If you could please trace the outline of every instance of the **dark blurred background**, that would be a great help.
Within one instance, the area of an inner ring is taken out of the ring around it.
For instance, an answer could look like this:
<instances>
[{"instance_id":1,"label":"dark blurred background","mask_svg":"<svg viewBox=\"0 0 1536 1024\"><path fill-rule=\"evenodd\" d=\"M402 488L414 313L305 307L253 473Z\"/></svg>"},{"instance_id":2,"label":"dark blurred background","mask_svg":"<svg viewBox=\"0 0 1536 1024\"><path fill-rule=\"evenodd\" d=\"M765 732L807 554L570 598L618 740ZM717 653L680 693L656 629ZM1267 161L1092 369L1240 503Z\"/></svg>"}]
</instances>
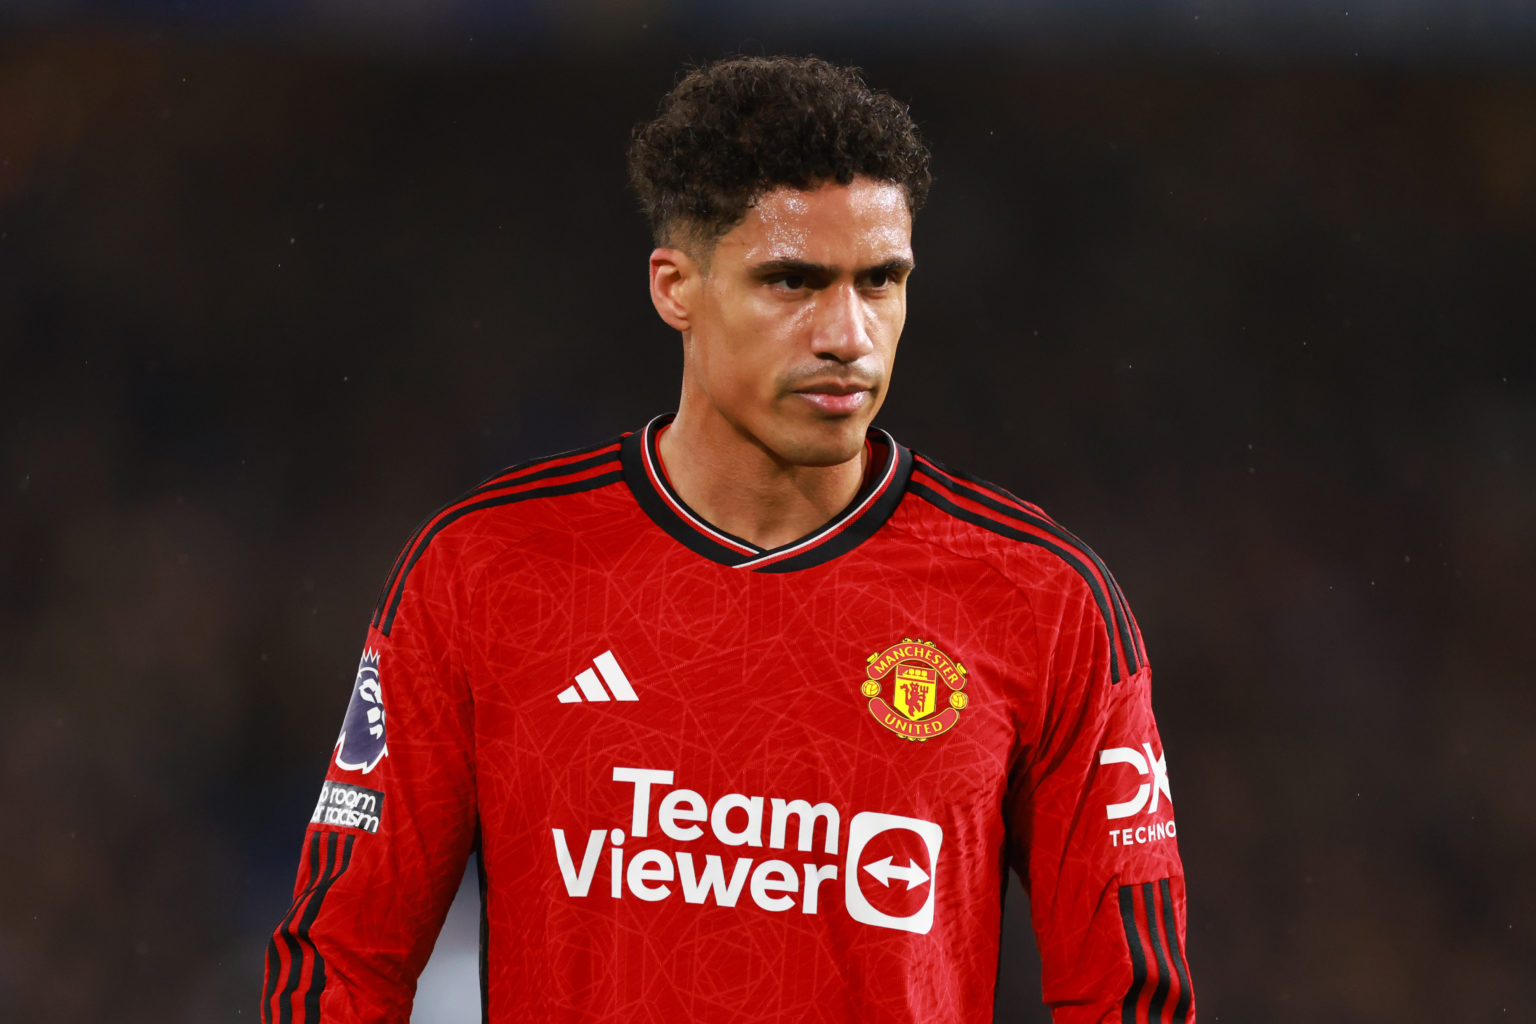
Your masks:
<instances>
[{"instance_id":1,"label":"dark blurred background","mask_svg":"<svg viewBox=\"0 0 1536 1024\"><path fill-rule=\"evenodd\" d=\"M680 354L645 298L646 231L624 187L622 150L684 63L734 52L811 52L854 63L911 107L933 144L938 184L917 226L910 320L884 424L904 441L1039 501L1114 565L1149 639L1191 893L1188 946L1203 1021L1535 1021L1536 689L1532 683L1536 404L1536 6L1509 2L1168 2L736 3L281 0L0 3L0 752L7 839L0 850L0 1003L7 1021L205 1022L255 1018L266 937L288 906L301 836L346 704L368 613L396 550L422 515L503 464L608 438L674 405ZM476 1020L473 913L457 910L424 984L416 1021ZM999 1020L1046 1021L1016 886L999 980Z\"/></svg>"}]
</instances>

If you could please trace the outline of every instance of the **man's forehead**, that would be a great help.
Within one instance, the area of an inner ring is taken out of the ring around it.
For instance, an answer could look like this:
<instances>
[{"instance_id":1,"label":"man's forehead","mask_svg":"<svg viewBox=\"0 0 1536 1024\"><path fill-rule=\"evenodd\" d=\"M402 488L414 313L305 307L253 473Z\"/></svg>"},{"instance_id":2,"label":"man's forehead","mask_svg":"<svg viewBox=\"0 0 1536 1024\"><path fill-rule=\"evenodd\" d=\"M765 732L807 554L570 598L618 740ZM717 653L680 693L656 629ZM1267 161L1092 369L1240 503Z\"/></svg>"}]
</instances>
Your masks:
<instances>
[{"instance_id":1,"label":"man's forehead","mask_svg":"<svg viewBox=\"0 0 1536 1024\"><path fill-rule=\"evenodd\" d=\"M718 241L717 252L728 248L746 262L799 261L838 266L851 261L865 265L910 258L911 217L904 191L898 184L857 178L851 185L826 184L807 191L782 186L761 196L749 209L745 218Z\"/></svg>"}]
</instances>

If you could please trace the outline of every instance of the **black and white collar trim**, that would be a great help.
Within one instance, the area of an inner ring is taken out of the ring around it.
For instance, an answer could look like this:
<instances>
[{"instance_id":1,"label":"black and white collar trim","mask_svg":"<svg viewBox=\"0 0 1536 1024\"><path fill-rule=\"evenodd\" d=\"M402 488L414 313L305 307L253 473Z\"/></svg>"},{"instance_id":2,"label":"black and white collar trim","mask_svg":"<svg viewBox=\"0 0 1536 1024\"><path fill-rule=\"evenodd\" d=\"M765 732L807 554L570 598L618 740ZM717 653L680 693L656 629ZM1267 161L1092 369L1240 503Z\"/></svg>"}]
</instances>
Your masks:
<instances>
[{"instance_id":1,"label":"black and white collar trim","mask_svg":"<svg viewBox=\"0 0 1536 1024\"><path fill-rule=\"evenodd\" d=\"M771 572L787 572L822 564L856 547L887 520L899 502L911 471L911 454L884 431L873 427L868 434L873 462L861 488L847 507L829 522L807 536L769 550L715 528L696 513L676 494L662 469L657 447L658 434L673 420L673 413L655 417L643 430L624 437L621 455L625 481L646 514L671 536L700 555L732 568Z\"/></svg>"}]
</instances>

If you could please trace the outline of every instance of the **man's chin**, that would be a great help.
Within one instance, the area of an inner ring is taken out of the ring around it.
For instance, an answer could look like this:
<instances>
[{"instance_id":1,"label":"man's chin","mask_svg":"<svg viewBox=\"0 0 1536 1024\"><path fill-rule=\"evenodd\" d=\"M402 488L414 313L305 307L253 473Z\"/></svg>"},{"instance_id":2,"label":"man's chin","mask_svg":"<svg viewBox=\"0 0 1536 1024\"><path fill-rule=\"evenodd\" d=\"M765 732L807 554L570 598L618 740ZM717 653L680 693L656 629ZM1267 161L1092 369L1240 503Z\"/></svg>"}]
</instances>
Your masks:
<instances>
[{"instance_id":1,"label":"man's chin","mask_svg":"<svg viewBox=\"0 0 1536 1024\"><path fill-rule=\"evenodd\" d=\"M841 465L862 456L868 425L862 420L850 421L818 424L816 429L796 432L796 436L787 438L777 453L781 459L791 464L812 468L827 468Z\"/></svg>"}]
</instances>

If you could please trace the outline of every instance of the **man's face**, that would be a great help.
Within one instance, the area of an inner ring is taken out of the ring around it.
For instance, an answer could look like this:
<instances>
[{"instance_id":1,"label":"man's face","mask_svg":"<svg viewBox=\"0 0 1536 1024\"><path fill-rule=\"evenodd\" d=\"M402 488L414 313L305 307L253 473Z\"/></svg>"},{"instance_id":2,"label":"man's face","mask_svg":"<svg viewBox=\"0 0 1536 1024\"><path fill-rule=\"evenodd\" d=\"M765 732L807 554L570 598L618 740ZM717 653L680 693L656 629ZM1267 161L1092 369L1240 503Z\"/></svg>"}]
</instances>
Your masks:
<instances>
[{"instance_id":1,"label":"man's face","mask_svg":"<svg viewBox=\"0 0 1536 1024\"><path fill-rule=\"evenodd\" d=\"M715 437L741 436L784 464L828 467L859 456L868 426L883 401L906 312L906 280L912 267L911 218L903 190L897 185L860 178L847 186L828 184L804 192L782 187L761 197L743 221L717 241L705 271L689 290L682 409Z\"/></svg>"}]
</instances>

